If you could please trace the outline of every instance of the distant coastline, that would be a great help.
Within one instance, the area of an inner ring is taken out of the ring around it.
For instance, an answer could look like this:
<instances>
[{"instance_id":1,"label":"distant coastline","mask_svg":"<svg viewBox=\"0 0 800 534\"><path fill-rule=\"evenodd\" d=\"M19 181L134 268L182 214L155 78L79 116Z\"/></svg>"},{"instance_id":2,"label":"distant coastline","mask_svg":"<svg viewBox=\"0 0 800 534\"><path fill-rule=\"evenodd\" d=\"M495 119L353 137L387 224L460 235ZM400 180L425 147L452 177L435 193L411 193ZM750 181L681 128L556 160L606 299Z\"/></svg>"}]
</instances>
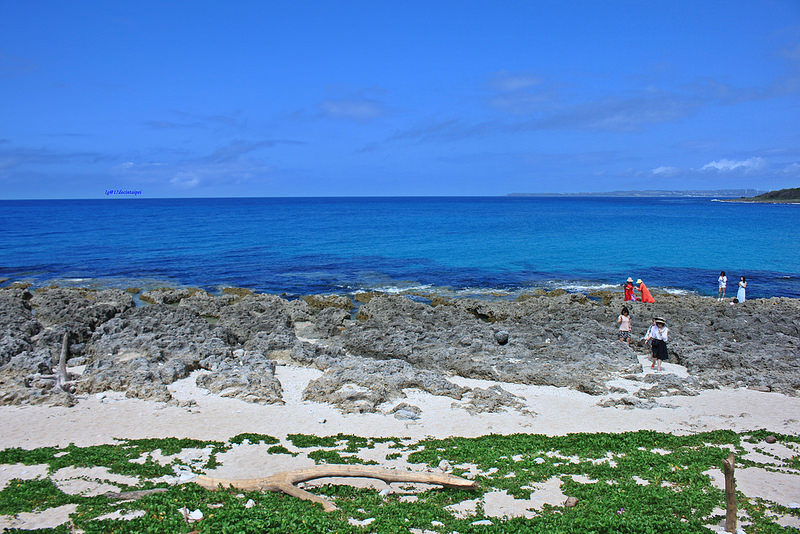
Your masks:
<instances>
[{"instance_id":1,"label":"distant coastline","mask_svg":"<svg viewBox=\"0 0 800 534\"><path fill-rule=\"evenodd\" d=\"M738 198L727 200L728 202L751 203L791 204L800 204L800 188L790 188L773 191L746 198L743 196Z\"/></svg>"},{"instance_id":2,"label":"distant coastline","mask_svg":"<svg viewBox=\"0 0 800 534\"><path fill-rule=\"evenodd\" d=\"M509 197L662 197L716 198L739 199L742 197L751 197L764 194L765 191L750 189L725 189L721 190L635 190L600 192L560 193L524 193L518 192L506 194Z\"/></svg>"}]
</instances>

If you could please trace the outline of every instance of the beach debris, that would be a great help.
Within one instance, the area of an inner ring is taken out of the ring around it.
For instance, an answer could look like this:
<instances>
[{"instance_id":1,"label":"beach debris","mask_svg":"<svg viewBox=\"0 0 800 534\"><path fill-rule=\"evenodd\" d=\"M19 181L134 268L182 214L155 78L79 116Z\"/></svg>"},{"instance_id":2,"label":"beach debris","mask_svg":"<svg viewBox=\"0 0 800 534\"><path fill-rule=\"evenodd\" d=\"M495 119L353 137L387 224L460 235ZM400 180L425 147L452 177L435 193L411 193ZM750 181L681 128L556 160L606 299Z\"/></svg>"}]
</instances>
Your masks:
<instances>
[{"instance_id":1,"label":"beach debris","mask_svg":"<svg viewBox=\"0 0 800 534\"><path fill-rule=\"evenodd\" d=\"M452 471L452 467L450 463L446 459L442 459L438 465L439 470L443 472L448 472Z\"/></svg>"},{"instance_id":2,"label":"beach debris","mask_svg":"<svg viewBox=\"0 0 800 534\"><path fill-rule=\"evenodd\" d=\"M566 507L575 507L578 503L579 502L577 498L573 497L569 497L565 500L564 505Z\"/></svg>"},{"instance_id":3,"label":"beach debris","mask_svg":"<svg viewBox=\"0 0 800 534\"><path fill-rule=\"evenodd\" d=\"M244 507L248 509L254 507L255 505L255 501L252 499L248 499L248 500L244 505Z\"/></svg>"},{"instance_id":4,"label":"beach debris","mask_svg":"<svg viewBox=\"0 0 800 534\"><path fill-rule=\"evenodd\" d=\"M384 498L391 494L391 490L388 486L387 488L382 489L379 493L380 496Z\"/></svg>"},{"instance_id":5,"label":"beach debris","mask_svg":"<svg viewBox=\"0 0 800 534\"><path fill-rule=\"evenodd\" d=\"M772 444L777 442L777 438L773 435L769 435L765 437L764 441L767 443Z\"/></svg>"},{"instance_id":6,"label":"beach debris","mask_svg":"<svg viewBox=\"0 0 800 534\"><path fill-rule=\"evenodd\" d=\"M209 490L231 487L247 491L278 491L305 500L321 504L325 511L333 511L338 509L331 501L313 494L298 487L298 483L325 477L343 477L374 478L388 483L397 482L405 482L434 484L452 488L473 489L478 487L477 482L448 474L424 472L403 471L369 466L335 465L321 465L310 468L284 472L261 478L231 480L227 479L218 479L202 475L196 479L195 483Z\"/></svg>"},{"instance_id":7,"label":"beach debris","mask_svg":"<svg viewBox=\"0 0 800 534\"><path fill-rule=\"evenodd\" d=\"M188 508L182 507L177 510L183 515L184 519L188 522L195 522L203 519L203 514L201 510L197 509L189 512Z\"/></svg>"}]
</instances>

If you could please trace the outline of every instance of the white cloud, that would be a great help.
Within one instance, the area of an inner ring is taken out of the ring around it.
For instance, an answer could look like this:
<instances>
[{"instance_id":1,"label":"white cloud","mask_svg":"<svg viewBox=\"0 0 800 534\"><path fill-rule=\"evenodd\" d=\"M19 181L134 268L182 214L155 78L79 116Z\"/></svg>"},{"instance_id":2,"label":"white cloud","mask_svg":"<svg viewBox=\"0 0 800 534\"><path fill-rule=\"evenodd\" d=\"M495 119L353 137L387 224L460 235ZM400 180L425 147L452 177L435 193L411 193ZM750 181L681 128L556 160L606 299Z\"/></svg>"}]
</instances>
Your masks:
<instances>
[{"instance_id":1,"label":"white cloud","mask_svg":"<svg viewBox=\"0 0 800 534\"><path fill-rule=\"evenodd\" d=\"M764 159L760 157L754 157L744 160L733 160L725 159L715 160L705 165L700 169L703 171L708 171L729 172L738 170L751 171L760 169L766 166L766 163Z\"/></svg>"},{"instance_id":2,"label":"white cloud","mask_svg":"<svg viewBox=\"0 0 800 534\"><path fill-rule=\"evenodd\" d=\"M520 91L542 83L541 79L537 77L525 74L515 74L505 71L501 71L492 78L491 84L496 90L508 92Z\"/></svg>"},{"instance_id":3,"label":"white cloud","mask_svg":"<svg viewBox=\"0 0 800 534\"><path fill-rule=\"evenodd\" d=\"M664 166L660 166L651 170L652 174L660 176L671 176L676 174L681 171L678 167Z\"/></svg>"},{"instance_id":4,"label":"white cloud","mask_svg":"<svg viewBox=\"0 0 800 534\"><path fill-rule=\"evenodd\" d=\"M180 171L171 179L171 183L176 186L186 188L191 188L195 187L199 184L199 180L198 176L194 173L190 172Z\"/></svg>"},{"instance_id":5,"label":"white cloud","mask_svg":"<svg viewBox=\"0 0 800 534\"><path fill-rule=\"evenodd\" d=\"M800 163L795 162L788 165L783 169L783 173L795 176L800 176Z\"/></svg>"}]
</instances>

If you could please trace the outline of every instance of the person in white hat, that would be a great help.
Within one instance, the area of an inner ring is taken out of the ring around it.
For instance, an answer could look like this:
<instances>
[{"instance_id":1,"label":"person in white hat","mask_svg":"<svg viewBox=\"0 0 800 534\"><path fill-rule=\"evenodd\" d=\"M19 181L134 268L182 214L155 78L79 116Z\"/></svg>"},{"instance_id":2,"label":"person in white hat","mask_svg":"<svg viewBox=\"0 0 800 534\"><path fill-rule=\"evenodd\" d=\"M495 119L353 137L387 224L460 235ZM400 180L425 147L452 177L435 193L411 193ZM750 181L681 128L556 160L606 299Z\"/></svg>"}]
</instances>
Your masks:
<instances>
[{"instance_id":1,"label":"person in white hat","mask_svg":"<svg viewBox=\"0 0 800 534\"><path fill-rule=\"evenodd\" d=\"M651 344L652 360L651 369L657 367L657 371L661 372L661 362L668 359L668 353L667 346L669 330L666 325L666 321L660 317L653 318L653 324L648 331L645 340L646 344L649 340Z\"/></svg>"}]
</instances>

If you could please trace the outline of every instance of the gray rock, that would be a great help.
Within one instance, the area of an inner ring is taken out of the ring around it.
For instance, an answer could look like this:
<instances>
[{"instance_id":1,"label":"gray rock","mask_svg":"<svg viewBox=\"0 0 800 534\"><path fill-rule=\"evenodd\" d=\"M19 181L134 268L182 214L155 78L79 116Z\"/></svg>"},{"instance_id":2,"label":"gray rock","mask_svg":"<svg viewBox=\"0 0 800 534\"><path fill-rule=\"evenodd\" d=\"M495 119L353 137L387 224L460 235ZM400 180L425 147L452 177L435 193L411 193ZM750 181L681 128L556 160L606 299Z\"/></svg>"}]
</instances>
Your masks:
<instances>
[{"instance_id":1,"label":"gray rock","mask_svg":"<svg viewBox=\"0 0 800 534\"><path fill-rule=\"evenodd\" d=\"M639 408L644 409L651 409L660 406L657 402L651 399L646 401L634 397L626 396L625 397L608 399L597 403L597 406L604 407L611 407L629 409Z\"/></svg>"},{"instance_id":2,"label":"gray rock","mask_svg":"<svg viewBox=\"0 0 800 534\"><path fill-rule=\"evenodd\" d=\"M463 408L471 414L484 413L496 413L504 411L508 409L520 410L524 410L524 406L523 399L507 391L498 385L494 385L486 389L480 388L473 388L468 395L469 399L467 403L463 405L454 403L453 406Z\"/></svg>"},{"instance_id":3,"label":"gray rock","mask_svg":"<svg viewBox=\"0 0 800 534\"><path fill-rule=\"evenodd\" d=\"M509 334L506 330L501 330L494 333L494 337L498 344L500 345L504 345L508 343L509 339Z\"/></svg>"},{"instance_id":4,"label":"gray rock","mask_svg":"<svg viewBox=\"0 0 800 534\"><path fill-rule=\"evenodd\" d=\"M405 403L399 403L387 413L393 414L395 418L402 420L419 420L421 417L422 411L419 407Z\"/></svg>"},{"instance_id":5,"label":"gray rock","mask_svg":"<svg viewBox=\"0 0 800 534\"><path fill-rule=\"evenodd\" d=\"M449 396L459 400L467 389L448 381L437 373L416 369L406 362L395 360L380 361L364 358L346 357L326 362L329 366L321 377L310 382L303 393L303 399L333 404L346 413L354 413L377 412L380 404L404 397L403 389L415 388L437 395Z\"/></svg>"}]
</instances>

